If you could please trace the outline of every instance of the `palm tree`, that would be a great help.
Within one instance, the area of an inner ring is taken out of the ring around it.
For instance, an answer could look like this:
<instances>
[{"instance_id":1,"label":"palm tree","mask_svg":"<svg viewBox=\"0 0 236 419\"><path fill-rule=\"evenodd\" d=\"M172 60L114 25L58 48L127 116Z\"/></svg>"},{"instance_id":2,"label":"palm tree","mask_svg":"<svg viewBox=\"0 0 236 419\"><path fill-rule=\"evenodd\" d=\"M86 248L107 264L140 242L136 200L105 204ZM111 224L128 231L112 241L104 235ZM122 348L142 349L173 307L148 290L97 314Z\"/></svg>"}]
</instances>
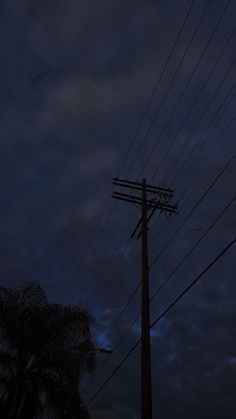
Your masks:
<instances>
[{"instance_id":1,"label":"palm tree","mask_svg":"<svg viewBox=\"0 0 236 419\"><path fill-rule=\"evenodd\" d=\"M30 419L40 417L55 418L80 419L89 418L88 413L80 397L78 390L78 383L81 375L94 369L94 346L91 340L90 329L92 319L89 313L74 306L63 306L56 304L49 304L43 291L38 284L31 283L19 288L10 288L0 287L0 335L1 339L0 350L0 409L1 417L12 419Z\"/></svg>"}]
</instances>

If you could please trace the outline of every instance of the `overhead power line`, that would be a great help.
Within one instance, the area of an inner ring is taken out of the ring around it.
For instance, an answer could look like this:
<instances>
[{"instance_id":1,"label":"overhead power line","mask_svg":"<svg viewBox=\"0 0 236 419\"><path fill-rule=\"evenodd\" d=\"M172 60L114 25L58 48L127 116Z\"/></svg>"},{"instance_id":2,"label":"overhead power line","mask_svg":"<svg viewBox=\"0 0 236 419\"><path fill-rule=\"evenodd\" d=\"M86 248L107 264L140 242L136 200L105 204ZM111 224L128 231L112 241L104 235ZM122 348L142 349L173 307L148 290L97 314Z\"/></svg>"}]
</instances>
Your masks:
<instances>
[{"instance_id":1,"label":"overhead power line","mask_svg":"<svg viewBox=\"0 0 236 419\"><path fill-rule=\"evenodd\" d=\"M201 279L201 277L205 275L215 264L236 242L236 236L221 252L217 255L195 279L183 290L165 310L155 319L151 325L151 328L155 326L171 309L196 283Z\"/></svg>"},{"instance_id":2,"label":"overhead power line","mask_svg":"<svg viewBox=\"0 0 236 419\"><path fill-rule=\"evenodd\" d=\"M119 176L124 165L140 130L158 88L172 56L174 52L178 42L183 32L185 26L196 1L197 0L193 0L190 5L186 13L183 21L178 32L164 65L156 83L147 104L141 117L139 121L136 129L131 139L129 147L124 157L120 167L118 171L117 176ZM74 269L70 279L70 283L66 295L64 299L64 304L67 301L72 291L73 291L77 276L84 262L85 256L89 253L94 240L94 237L97 231L99 225L103 217L108 203L110 198L111 190L110 190L106 199L103 207L98 217L93 230L90 236L88 243L84 252L83 263L77 263ZM86 274L88 267L89 263L88 261L84 269L84 273ZM97 241L99 242L99 238Z\"/></svg>"},{"instance_id":3,"label":"overhead power line","mask_svg":"<svg viewBox=\"0 0 236 419\"><path fill-rule=\"evenodd\" d=\"M213 101L218 91L229 74L229 73L231 69L234 64L234 62L232 62L226 73L223 77L215 91L211 97L211 98L204 110L201 114L200 118L198 118L197 125L196 123L195 128L199 125L201 118L205 116L205 113L208 108ZM212 125L229 96L233 87L232 87L230 91L227 95L227 96L220 105L217 110L207 127L203 134L202 134L200 139L197 141L200 141L206 133L210 126ZM231 40L233 35L235 31L235 29L234 29L227 41L226 45L228 45L229 41ZM189 142L193 135L193 133L187 140L184 145ZM152 178L152 179L156 176L156 171ZM222 50L220 55L221 56L223 51ZM210 73L211 75L212 73L212 69ZM112 256L111 258L111 264L112 262ZM102 277L102 271L100 277ZM124 233L124 235L126 231L125 229ZM113 237L113 234L110 235ZM225 7L224 12L226 9ZM226 47L225 45L224 50ZM209 78L208 76L207 81ZM210 134L209 132L208 137ZM115 229L114 227L113 232ZM118 281L117 279L116 284ZM217 62L219 61L218 59ZM178 132L179 133L180 129ZM104 283L105 285L105 280Z\"/></svg>"},{"instance_id":4,"label":"overhead power line","mask_svg":"<svg viewBox=\"0 0 236 419\"><path fill-rule=\"evenodd\" d=\"M135 164L139 155L143 149L148 139L150 133L154 125L162 107L168 95L180 69L184 60L187 55L189 50L196 35L206 14L209 7L212 1L213 0L209 0L201 15L196 27L191 38L187 45L179 63L164 95L157 109L145 135L143 140L140 145L130 166L127 176L129 176L129 175Z\"/></svg>"},{"instance_id":5,"label":"overhead power line","mask_svg":"<svg viewBox=\"0 0 236 419\"><path fill-rule=\"evenodd\" d=\"M153 178L153 180L156 176L162 165L168 156L175 142L183 128L199 99L206 86L215 70L223 55L234 36L236 31L235 27L232 32L230 34L225 44L220 53L217 57L211 69L203 83L190 107L188 107L188 110L181 124L173 138L171 140L168 147L161 160L157 168L154 173ZM165 176L165 180L167 179L169 172L172 167L173 163L172 163ZM176 165L176 158L174 162ZM182 150L183 146L182 146L181 151L182 153ZM178 156L180 153L179 151ZM198 124L195 125L198 126Z\"/></svg>"},{"instance_id":6,"label":"overhead power line","mask_svg":"<svg viewBox=\"0 0 236 419\"><path fill-rule=\"evenodd\" d=\"M151 303L156 296L170 280L177 271L189 257L192 253L202 241L216 225L217 223L227 211L233 204L236 199L235 195L217 216L202 235L186 253L185 255L171 272L168 272L168 275L164 282L156 289L151 298L150 301ZM106 335L107 337L111 331L115 326L118 321L121 317L124 312L127 308L133 298L140 287L141 283L139 283L132 293L120 314L110 328ZM134 320L122 336L118 342L113 349L113 352L119 347L120 343L124 340L128 333L132 328L135 323L137 322L140 317L140 313ZM87 384L85 389L93 382L95 378L102 369L108 363L109 359L107 359L101 366L94 376L92 378L88 384ZM151 238L156 241L155 237L152 233ZM102 347L105 341L101 345ZM162 260L161 263L163 265ZM167 272L166 268L165 269Z\"/></svg>"},{"instance_id":7,"label":"overhead power line","mask_svg":"<svg viewBox=\"0 0 236 419\"><path fill-rule=\"evenodd\" d=\"M169 246L174 239L198 207L215 185L225 172L235 158L236 156L236 152L225 164L224 166L216 176L210 185L203 194L200 198L195 204L189 213L185 218L171 238L168 242L162 249L152 263L150 268L151 270L153 266L164 252ZM120 319L133 299L137 292L140 287L140 282L133 291L118 316L110 327L108 332L106 334L106 338L110 334L112 330ZM200 242L206 235L205 232L198 241L194 245L191 251L192 252ZM213 228L219 218L218 216L217 218L207 229L209 232L211 228ZM179 266L183 263L183 259L179 264ZM134 320L137 321L139 316ZM157 295L157 289L155 293ZM104 363L106 364L108 362L108 361ZM170 274L173 275L173 272ZM175 271L177 270L175 267Z\"/></svg>"},{"instance_id":8,"label":"overhead power line","mask_svg":"<svg viewBox=\"0 0 236 419\"><path fill-rule=\"evenodd\" d=\"M236 237L235 237L200 273L172 302L167 307L152 323L150 327L153 328L182 298L186 294L187 294L194 285L214 266L218 261L220 259L225 255L236 242ZM101 392L108 383L121 368L127 360L132 354L139 345L142 339L138 339L138 340L131 348L125 356L114 370L105 381L102 385L89 400L88 404L91 404L94 400Z\"/></svg>"},{"instance_id":9,"label":"overhead power line","mask_svg":"<svg viewBox=\"0 0 236 419\"><path fill-rule=\"evenodd\" d=\"M187 80L173 108L171 113L160 134L155 142L147 159L146 160L144 165L139 175L140 177L144 172L144 171L147 166L150 159L157 147L163 135L168 127L171 120L173 116L178 108L179 104L184 96L184 95L186 91L204 56L217 30L220 25L227 10L231 2L231 0L229 0L226 5L216 24L207 41L205 46L202 51L197 61L194 66L194 67ZM156 171L153 177L152 178L152 182L156 175Z\"/></svg>"},{"instance_id":10,"label":"overhead power line","mask_svg":"<svg viewBox=\"0 0 236 419\"><path fill-rule=\"evenodd\" d=\"M214 227L220 219L231 206L232 206L236 199L236 194L216 217L207 229L188 251L184 257L177 265L175 268L169 275L166 279L158 288L154 293L151 298L151 301L155 298L157 294L161 291L164 286L168 283L179 268L183 264L193 251L199 244L208 234Z\"/></svg>"},{"instance_id":11,"label":"overhead power line","mask_svg":"<svg viewBox=\"0 0 236 419\"><path fill-rule=\"evenodd\" d=\"M204 162L203 160L199 170L194 175L193 179L189 183L182 193L180 197L181 200L189 191L192 185L200 174L201 174L202 170L203 164L206 166L208 161L211 156L211 159L214 155L214 151L213 154L211 149L207 157L204 158ZM234 114L231 119L227 122L227 124L224 128L223 133L221 133L219 137L214 142L214 148L217 149L218 144L222 141L226 139L226 135L231 127L231 126L233 122L236 118L236 114ZM226 113L228 109L228 106L225 111ZM234 131L235 133L235 128Z\"/></svg>"},{"instance_id":12,"label":"overhead power line","mask_svg":"<svg viewBox=\"0 0 236 419\"><path fill-rule=\"evenodd\" d=\"M191 210L181 223L177 230L175 232L153 261L150 267L154 266L156 263L158 259L165 251L180 231L182 228L190 218L195 211L208 194L210 192L217 182L225 172L235 158L236 157L236 153L234 153L217 175L206 190L201 197L195 204L192 208Z\"/></svg>"},{"instance_id":13,"label":"overhead power line","mask_svg":"<svg viewBox=\"0 0 236 419\"><path fill-rule=\"evenodd\" d=\"M184 162L180 167L171 182L175 183L185 165L196 151L199 146L201 149L201 144L205 145L204 144L203 140L205 135L209 129L214 128L213 124L224 106L228 101L230 98L230 103L232 99L230 97L235 88L236 84L235 82L233 85L227 93L226 96L217 109L217 110L211 119L205 130L203 132L198 140L194 145L188 156L186 156ZM193 136L190 136L185 143L185 147L192 137ZM235 59L233 65L235 65L236 61ZM234 92L233 97L236 96Z\"/></svg>"},{"instance_id":14,"label":"overhead power line","mask_svg":"<svg viewBox=\"0 0 236 419\"><path fill-rule=\"evenodd\" d=\"M86 266L83 272L83 276L81 273L81 277L85 278L86 273L87 275L89 264L90 266L92 257L94 257L96 250L98 247L100 239L97 241L97 245L96 245L92 254L90 257L89 261L88 261ZM77 274L78 274L78 269L76 269L72 277L73 277L73 285L72 285L70 290L67 294L67 299L70 293L71 293L75 283ZM91 237L87 250L87 252L90 246L93 242L93 238ZM100 235L100 238L103 237L102 236L103 231ZM117 222L116 225L114 229L114 231L118 224ZM100 217L100 221L102 218L103 217ZM97 226L99 223L98 221ZM87 286L87 284L85 281L84 284L85 282ZM103 212L104 214L104 211Z\"/></svg>"},{"instance_id":15,"label":"overhead power line","mask_svg":"<svg viewBox=\"0 0 236 419\"><path fill-rule=\"evenodd\" d=\"M164 75L173 54L180 38L183 32L185 26L192 10L194 5L196 2L196 0L193 0L190 5L189 9L187 11L182 24L181 25L174 42L169 53L161 72L156 83L146 106L139 121L135 132L134 133L133 137L131 139L130 144L121 165L118 171L117 177L119 177L123 168L125 164L136 139L150 107L153 101L155 95L159 87Z\"/></svg>"}]
</instances>

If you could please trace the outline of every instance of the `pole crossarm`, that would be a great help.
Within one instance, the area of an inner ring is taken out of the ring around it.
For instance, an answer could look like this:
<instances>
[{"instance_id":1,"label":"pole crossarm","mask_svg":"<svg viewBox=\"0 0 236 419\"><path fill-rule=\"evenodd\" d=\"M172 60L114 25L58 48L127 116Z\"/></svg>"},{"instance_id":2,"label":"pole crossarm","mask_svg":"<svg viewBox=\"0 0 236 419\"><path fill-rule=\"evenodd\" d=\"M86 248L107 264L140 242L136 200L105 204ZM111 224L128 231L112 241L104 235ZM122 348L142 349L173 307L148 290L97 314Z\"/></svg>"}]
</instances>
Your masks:
<instances>
[{"instance_id":1,"label":"pole crossarm","mask_svg":"<svg viewBox=\"0 0 236 419\"><path fill-rule=\"evenodd\" d=\"M151 185L147 185L146 188L146 192L160 195L161 196L167 198L173 198L174 196L174 190L168 188L158 187ZM111 183L115 186L124 187L137 190L142 191L142 183L138 182L135 182L124 180L117 178L113 178L113 182Z\"/></svg>"},{"instance_id":2,"label":"pole crossarm","mask_svg":"<svg viewBox=\"0 0 236 419\"><path fill-rule=\"evenodd\" d=\"M151 200L147 198L146 202L147 210L154 209L159 209L157 210L173 213L177 213L177 204L173 205L170 205L164 202ZM142 205L142 198L137 196L134 196L116 191L111 194L113 198L129 202L137 204Z\"/></svg>"}]
</instances>

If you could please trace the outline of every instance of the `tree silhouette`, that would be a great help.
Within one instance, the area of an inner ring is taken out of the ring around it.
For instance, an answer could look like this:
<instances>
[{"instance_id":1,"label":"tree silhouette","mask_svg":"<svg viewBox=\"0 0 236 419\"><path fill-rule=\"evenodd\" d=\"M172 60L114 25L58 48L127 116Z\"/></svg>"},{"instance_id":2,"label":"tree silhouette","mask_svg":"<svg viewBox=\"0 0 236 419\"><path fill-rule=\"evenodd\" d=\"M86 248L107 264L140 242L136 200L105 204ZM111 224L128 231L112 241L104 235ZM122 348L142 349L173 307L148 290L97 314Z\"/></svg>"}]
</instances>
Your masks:
<instances>
[{"instance_id":1,"label":"tree silhouette","mask_svg":"<svg viewBox=\"0 0 236 419\"><path fill-rule=\"evenodd\" d=\"M1 339L0 350L0 409L1 417L15 419L30 419L38 417L77 419L84 419L90 417L79 395L78 384L81 375L94 369L95 358L94 346L91 340L90 329L92 319L88 312L81 310L75 306L63 306L56 304L49 304L43 291L38 284L31 283L19 288L10 288L0 287L0 335Z\"/></svg>"}]
</instances>

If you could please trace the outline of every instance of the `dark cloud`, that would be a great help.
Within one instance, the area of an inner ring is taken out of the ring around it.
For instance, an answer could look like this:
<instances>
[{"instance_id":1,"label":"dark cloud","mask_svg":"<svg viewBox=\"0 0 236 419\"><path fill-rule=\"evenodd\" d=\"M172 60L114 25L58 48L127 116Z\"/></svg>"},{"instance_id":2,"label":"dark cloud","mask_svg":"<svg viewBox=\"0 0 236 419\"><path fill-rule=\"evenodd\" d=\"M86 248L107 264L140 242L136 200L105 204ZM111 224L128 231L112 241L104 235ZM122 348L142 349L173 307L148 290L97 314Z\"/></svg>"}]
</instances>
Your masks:
<instances>
[{"instance_id":1,"label":"dark cloud","mask_svg":"<svg viewBox=\"0 0 236 419\"><path fill-rule=\"evenodd\" d=\"M110 334L105 336L140 279L139 242L131 241L130 236L139 215L138 209L109 200L97 226L97 220L110 190L112 177L116 175L128 148L133 134L189 6L189 1L107 1L62 1L2 0L0 7L1 60L0 79L1 94L0 107L1 141L0 167L1 207L1 282L5 284L19 284L26 280L38 280L46 290L51 301L79 303L91 309L98 319L94 334L98 342L114 347L139 312L140 296L139 291ZM152 332L154 403L154 418L179 418L234 419L236 402L234 388L236 350L234 327L235 321L234 294L235 250L232 250ZM152 261L235 150L235 106L234 89L207 131L207 125L235 83L235 67L231 68L227 78L223 79L235 56L235 33L231 39L158 172L155 182L159 183L168 175L165 184L175 186L181 214L170 219L158 217L152 221L152 234L155 238L149 250ZM150 179L160 163L235 26L235 6L232 2L196 70L166 130L161 134L184 86L197 63L226 3L218 0L211 3L200 28L161 108L152 130L129 175L136 181L146 160L151 157L143 173ZM152 314L154 319L235 234L235 206L233 204L176 273L173 279L152 302ZM232 197L236 166L233 162L163 255L162 260L170 273ZM93 419L140 418L140 382L139 353L138 349L91 406ZM194 7L131 151L120 173L125 177L162 100L207 2L199 0ZM138 338L140 329L138 320L107 364L85 393L85 399L89 399ZM167 273L158 262L151 271L151 293L165 280ZM187 144L178 159L178 153L187 140ZM175 173L185 164L174 182ZM100 354L99 366L104 359ZM88 247L92 231L93 239Z\"/></svg>"}]
</instances>

